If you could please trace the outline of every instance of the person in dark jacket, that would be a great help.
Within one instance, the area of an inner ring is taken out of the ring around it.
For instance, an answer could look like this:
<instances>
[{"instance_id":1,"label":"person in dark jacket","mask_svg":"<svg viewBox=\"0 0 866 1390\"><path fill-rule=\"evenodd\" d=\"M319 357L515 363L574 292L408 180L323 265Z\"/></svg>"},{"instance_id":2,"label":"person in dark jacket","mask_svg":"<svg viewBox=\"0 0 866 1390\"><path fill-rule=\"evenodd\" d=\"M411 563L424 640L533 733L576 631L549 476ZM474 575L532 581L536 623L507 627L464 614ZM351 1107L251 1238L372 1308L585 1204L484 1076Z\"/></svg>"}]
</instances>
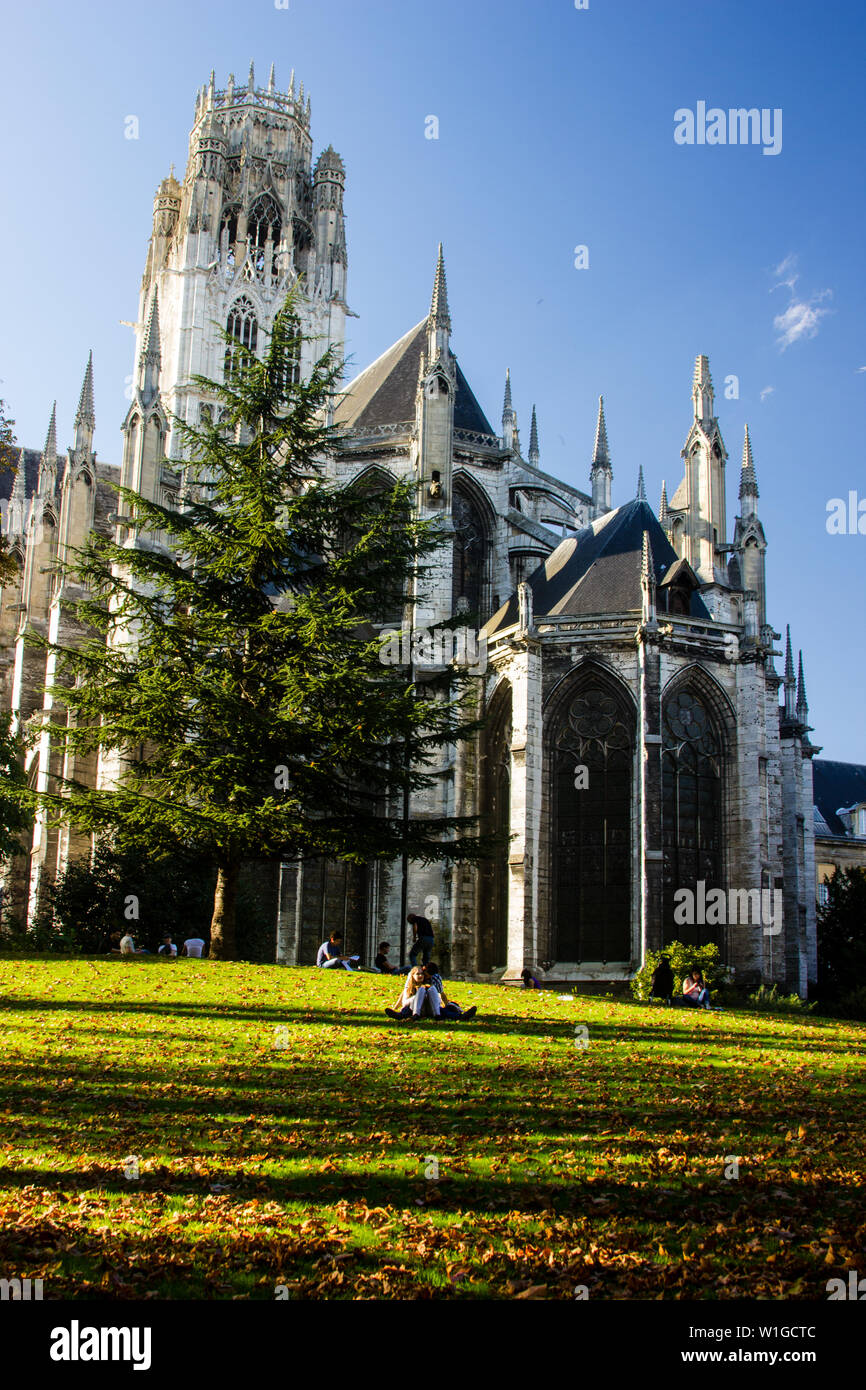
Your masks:
<instances>
[{"instance_id":1,"label":"person in dark jacket","mask_svg":"<svg viewBox=\"0 0 866 1390\"><path fill-rule=\"evenodd\" d=\"M669 959L663 955L656 966L651 979L651 985L650 998L661 998L667 1007L671 1006L675 982Z\"/></svg>"}]
</instances>

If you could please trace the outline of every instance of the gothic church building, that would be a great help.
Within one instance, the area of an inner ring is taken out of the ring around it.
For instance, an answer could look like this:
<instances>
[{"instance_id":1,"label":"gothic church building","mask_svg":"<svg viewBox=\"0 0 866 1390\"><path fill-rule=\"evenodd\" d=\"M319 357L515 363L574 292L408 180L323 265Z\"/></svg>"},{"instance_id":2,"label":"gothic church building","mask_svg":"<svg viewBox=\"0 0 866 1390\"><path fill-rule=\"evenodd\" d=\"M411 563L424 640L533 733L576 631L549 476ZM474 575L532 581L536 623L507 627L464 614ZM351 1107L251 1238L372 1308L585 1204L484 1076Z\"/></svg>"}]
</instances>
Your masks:
<instances>
[{"instance_id":1,"label":"gothic church building","mask_svg":"<svg viewBox=\"0 0 866 1390\"><path fill-rule=\"evenodd\" d=\"M451 972L514 981L527 963L559 981L625 981L647 952L673 940L716 941L735 969L804 992L816 975L814 835L810 730L802 663L796 673L789 633L782 676L775 669L777 633L767 611L765 538L751 441L746 431L734 525L727 523L726 457L707 358L698 356L684 422L683 478L655 513L638 478L637 494L614 508L612 458L600 399L586 493L543 470L534 407L525 454L507 372L502 417L494 429L455 357L444 261L440 246L429 310L346 388L333 409L338 445L331 469L338 485L366 491L411 478L421 514L438 518L449 540L410 615L417 630L461 616L482 632L487 663L470 681L486 724L475 740L441 759L434 788L412 800L411 815L470 814L505 835L502 853L479 866L408 865L407 905L430 917ZM124 537L111 479L174 507L184 500L185 464L171 416L194 422L213 407L191 378L220 376L226 351L215 322L259 352L289 288L300 278L298 374L330 345L342 352L348 308L343 161L330 145L314 159L310 99L297 87L257 86L252 66L247 84L207 85L198 92L184 181L169 174L157 191L139 303L132 400L124 422L120 468L96 459L93 362L87 363L70 449L60 456L53 410L42 454L23 448L6 507L6 531L20 574L0 595L0 633L6 696L17 720L36 734L27 763L32 784L45 789L56 777L107 778L106 767L74 765L43 727L52 662L24 642L28 628L65 642L75 639L75 585L50 569L93 528ZM380 939L401 940L402 866L311 861L249 866L273 924L274 957L289 963L312 963L318 943L337 925L369 961ZM48 886L73 856L89 852L87 839L38 818L25 850L7 869L5 891L16 912L33 917ZM731 910L763 891L783 905L774 919ZM682 889L692 892L698 909L682 921ZM727 906L701 910L715 888Z\"/></svg>"}]
</instances>

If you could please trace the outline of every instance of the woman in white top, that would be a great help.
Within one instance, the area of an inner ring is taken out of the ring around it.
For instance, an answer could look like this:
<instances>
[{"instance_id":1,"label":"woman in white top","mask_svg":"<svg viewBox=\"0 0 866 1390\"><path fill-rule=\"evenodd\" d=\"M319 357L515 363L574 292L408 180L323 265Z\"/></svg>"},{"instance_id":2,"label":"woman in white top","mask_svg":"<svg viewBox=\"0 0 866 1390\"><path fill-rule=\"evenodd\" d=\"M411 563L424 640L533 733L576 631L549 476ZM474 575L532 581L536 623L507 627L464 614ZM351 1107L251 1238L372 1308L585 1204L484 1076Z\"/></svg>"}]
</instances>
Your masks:
<instances>
[{"instance_id":1,"label":"woman in white top","mask_svg":"<svg viewBox=\"0 0 866 1390\"><path fill-rule=\"evenodd\" d=\"M414 967L407 975L403 990L395 1008L387 1008L386 1012L390 1017L403 1020L411 1017L417 1019L421 1017L425 1006L425 1002L429 1001L432 1016L438 1019L441 1011L441 995L436 988L425 983L425 975L422 967Z\"/></svg>"}]
</instances>

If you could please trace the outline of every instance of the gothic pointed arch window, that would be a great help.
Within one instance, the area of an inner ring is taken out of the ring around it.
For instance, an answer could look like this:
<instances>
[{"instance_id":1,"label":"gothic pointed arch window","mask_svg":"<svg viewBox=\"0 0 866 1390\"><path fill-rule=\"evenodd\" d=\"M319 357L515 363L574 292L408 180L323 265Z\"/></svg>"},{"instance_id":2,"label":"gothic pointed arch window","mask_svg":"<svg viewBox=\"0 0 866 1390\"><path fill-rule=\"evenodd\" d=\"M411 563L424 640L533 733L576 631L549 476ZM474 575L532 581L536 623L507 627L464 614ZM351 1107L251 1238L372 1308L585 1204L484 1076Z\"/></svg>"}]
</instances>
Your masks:
<instances>
[{"instance_id":1,"label":"gothic pointed arch window","mask_svg":"<svg viewBox=\"0 0 866 1390\"><path fill-rule=\"evenodd\" d=\"M676 897L678 890L686 889L695 896L696 908L702 897L698 884L704 882L706 892L722 886L722 808L723 736L708 699L695 685L681 687L664 703L662 724L663 756L662 798L664 867L663 874L663 916L665 941L678 940L694 945L722 941L720 926L698 922L677 922L675 912L684 899Z\"/></svg>"},{"instance_id":2,"label":"gothic pointed arch window","mask_svg":"<svg viewBox=\"0 0 866 1390\"><path fill-rule=\"evenodd\" d=\"M490 526L478 500L466 486L455 480L452 501L452 522L454 531L452 567L452 613L461 612L471 616L480 626L491 614L491 559Z\"/></svg>"},{"instance_id":3,"label":"gothic pointed arch window","mask_svg":"<svg viewBox=\"0 0 866 1390\"><path fill-rule=\"evenodd\" d=\"M269 268L266 263L267 244L270 239L272 256L276 256L282 233L282 219L276 203L272 196L266 193L261 195L255 202L250 210L247 230L249 254L258 277L262 279L267 269L273 270L273 261Z\"/></svg>"},{"instance_id":4,"label":"gothic pointed arch window","mask_svg":"<svg viewBox=\"0 0 866 1390\"><path fill-rule=\"evenodd\" d=\"M632 838L635 728L634 707L616 681L601 670L589 670L570 691L552 725L549 744L553 822L551 867L554 953L559 961L574 963L628 963L632 956Z\"/></svg>"},{"instance_id":5,"label":"gothic pointed arch window","mask_svg":"<svg viewBox=\"0 0 866 1390\"><path fill-rule=\"evenodd\" d=\"M227 381L237 374L245 350L253 354L257 352L258 336L258 323L254 306L248 298L242 297L232 303L227 320L227 331L237 346L227 343L224 363L225 377Z\"/></svg>"},{"instance_id":6,"label":"gothic pointed arch window","mask_svg":"<svg viewBox=\"0 0 866 1390\"><path fill-rule=\"evenodd\" d=\"M220 258L224 265L229 278L233 278L235 267L235 247L237 239L237 228L238 212L237 208L229 207L223 210L220 231Z\"/></svg>"}]
</instances>

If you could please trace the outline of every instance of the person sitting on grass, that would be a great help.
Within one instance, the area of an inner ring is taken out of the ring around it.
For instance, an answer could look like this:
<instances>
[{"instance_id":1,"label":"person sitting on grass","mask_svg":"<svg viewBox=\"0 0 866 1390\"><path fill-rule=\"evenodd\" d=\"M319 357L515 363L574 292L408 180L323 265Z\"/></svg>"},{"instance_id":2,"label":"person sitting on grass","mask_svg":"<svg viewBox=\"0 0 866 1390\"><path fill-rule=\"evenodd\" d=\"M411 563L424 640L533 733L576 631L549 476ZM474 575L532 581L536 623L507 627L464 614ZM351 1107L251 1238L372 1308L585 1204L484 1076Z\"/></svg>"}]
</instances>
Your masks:
<instances>
[{"instance_id":1,"label":"person sitting on grass","mask_svg":"<svg viewBox=\"0 0 866 1390\"><path fill-rule=\"evenodd\" d=\"M477 1010L477 1005L465 1010L454 1001L449 999L445 993L440 968L436 962L431 961L424 968L426 983L439 993L441 1004L441 1017L451 1019L461 1018L465 1020L475 1017Z\"/></svg>"},{"instance_id":2,"label":"person sitting on grass","mask_svg":"<svg viewBox=\"0 0 866 1390\"><path fill-rule=\"evenodd\" d=\"M158 954L168 959L176 959L178 954L176 945L172 940L170 933L166 933L162 938L162 942L158 949Z\"/></svg>"},{"instance_id":3,"label":"person sitting on grass","mask_svg":"<svg viewBox=\"0 0 866 1390\"><path fill-rule=\"evenodd\" d=\"M374 959L374 964L380 973L389 974L395 974L399 973L396 967L391 964L388 955L390 948L390 942L383 942L379 944L378 951Z\"/></svg>"},{"instance_id":4,"label":"person sitting on grass","mask_svg":"<svg viewBox=\"0 0 866 1390\"><path fill-rule=\"evenodd\" d=\"M423 1016L440 1017L441 1007L441 997L438 990L432 984L428 983L423 966L415 966L408 973L404 987L395 1007L384 1009L389 1017L402 1021L419 1019Z\"/></svg>"},{"instance_id":5,"label":"person sitting on grass","mask_svg":"<svg viewBox=\"0 0 866 1390\"><path fill-rule=\"evenodd\" d=\"M661 998L667 1008L672 1005L672 997L675 983L673 974L668 957L662 956L654 969L651 980L650 999Z\"/></svg>"},{"instance_id":6,"label":"person sitting on grass","mask_svg":"<svg viewBox=\"0 0 866 1390\"><path fill-rule=\"evenodd\" d=\"M124 957L129 957L139 954L146 953L143 948L136 948L133 937L128 932L124 933L117 931L112 934L112 942L115 943L111 948L111 954L119 954Z\"/></svg>"},{"instance_id":7,"label":"person sitting on grass","mask_svg":"<svg viewBox=\"0 0 866 1390\"><path fill-rule=\"evenodd\" d=\"M327 940L320 945L317 955L316 966L320 968L337 968L341 966L347 970L352 970L351 958L342 954L342 933L333 930Z\"/></svg>"},{"instance_id":8,"label":"person sitting on grass","mask_svg":"<svg viewBox=\"0 0 866 1390\"><path fill-rule=\"evenodd\" d=\"M684 1002L692 1006L710 1009L710 999L709 992L700 969L694 969L684 979L682 988Z\"/></svg>"},{"instance_id":9,"label":"person sitting on grass","mask_svg":"<svg viewBox=\"0 0 866 1390\"><path fill-rule=\"evenodd\" d=\"M534 989L541 988L540 982L529 967L525 967L521 973L522 988L527 989Z\"/></svg>"},{"instance_id":10,"label":"person sitting on grass","mask_svg":"<svg viewBox=\"0 0 866 1390\"><path fill-rule=\"evenodd\" d=\"M194 958L198 959L202 958L206 945L205 939L197 936L191 936L185 940L182 948L181 955L187 958Z\"/></svg>"}]
</instances>

